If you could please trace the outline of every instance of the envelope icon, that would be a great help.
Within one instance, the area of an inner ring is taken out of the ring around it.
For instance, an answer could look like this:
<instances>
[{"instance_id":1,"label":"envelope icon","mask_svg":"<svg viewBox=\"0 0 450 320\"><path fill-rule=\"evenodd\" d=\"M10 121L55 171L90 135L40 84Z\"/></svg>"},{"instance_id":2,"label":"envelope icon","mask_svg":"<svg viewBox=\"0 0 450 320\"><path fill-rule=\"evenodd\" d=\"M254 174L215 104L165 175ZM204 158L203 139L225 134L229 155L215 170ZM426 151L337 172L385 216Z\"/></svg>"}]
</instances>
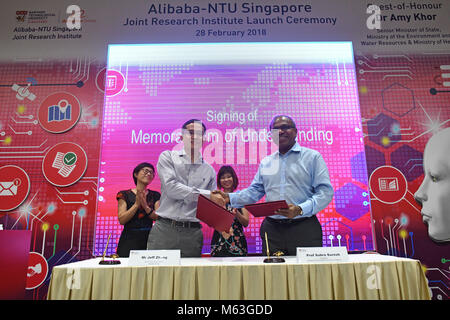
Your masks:
<instances>
[{"instance_id":1,"label":"envelope icon","mask_svg":"<svg viewBox=\"0 0 450 320\"><path fill-rule=\"evenodd\" d=\"M11 181L7 182L0 182L0 196L13 196L17 195L18 186L13 182L15 181Z\"/></svg>"}]
</instances>

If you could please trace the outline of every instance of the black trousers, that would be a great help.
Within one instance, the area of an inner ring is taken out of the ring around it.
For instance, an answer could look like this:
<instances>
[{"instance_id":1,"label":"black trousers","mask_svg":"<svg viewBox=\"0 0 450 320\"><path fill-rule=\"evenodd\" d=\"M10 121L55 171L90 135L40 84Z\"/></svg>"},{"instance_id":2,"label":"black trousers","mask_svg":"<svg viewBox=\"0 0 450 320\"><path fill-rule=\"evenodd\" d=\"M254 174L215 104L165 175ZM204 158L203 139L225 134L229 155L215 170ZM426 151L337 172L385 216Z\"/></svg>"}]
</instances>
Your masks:
<instances>
[{"instance_id":1,"label":"black trousers","mask_svg":"<svg viewBox=\"0 0 450 320\"><path fill-rule=\"evenodd\" d=\"M124 228L122 231L117 248L117 254L120 257L129 257L130 251L133 250L147 250L147 241L150 230L150 227L148 230L142 229L130 229Z\"/></svg>"},{"instance_id":2,"label":"black trousers","mask_svg":"<svg viewBox=\"0 0 450 320\"><path fill-rule=\"evenodd\" d=\"M312 217L306 218L294 219L278 220L267 216L262 223L260 229L260 235L262 239L262 254L266 255L267 251L265 237L265 232L267 234L270 252L271 256L276 252L281 251L285 255L296 256L296 247L322 247L322 228L316 216L314 214Z\"/></svg>"}]
</instances>

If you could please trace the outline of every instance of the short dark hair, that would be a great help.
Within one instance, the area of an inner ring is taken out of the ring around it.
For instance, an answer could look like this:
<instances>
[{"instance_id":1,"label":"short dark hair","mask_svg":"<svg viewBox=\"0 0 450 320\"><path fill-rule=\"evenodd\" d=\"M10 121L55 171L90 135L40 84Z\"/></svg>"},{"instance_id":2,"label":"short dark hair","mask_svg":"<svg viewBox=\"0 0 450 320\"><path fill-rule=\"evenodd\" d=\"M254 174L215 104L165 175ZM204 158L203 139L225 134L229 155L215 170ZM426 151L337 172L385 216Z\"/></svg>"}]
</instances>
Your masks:
<instances>
[{"instance_id":1,"label":"short dark hair","mask_svg":"<svg viewBox=\"0 0 450 320\"><path fill-rule=\"evenodd\" d=\"M155 172L154 166L152 164L145 162L138 164L134 169L132 174L133 180L136 186L137 184L137 177L136 179L135 174L138 174L143 168L148 167L152 169Z\"/></svg>"},{"instance_id":2,"label":"short dark hair","mask_svg":"<svg viewBox=\"0 0 450 320\"><path fill-rule=\"evenodd\" d=\"M280 115L275 115L272 119L269 125L269 129L272 130L274 122L279 118L283 117L287 118L291 121L295 128L296 126L296 125L294 121L290 116L282 114L278 114Z\"/></svg>"},{"instance_id":3,"label":"short dark hair","mask_svg":"<svg viewBox=\"0 0 450 320\"><path fill-rule=\"evenodd\" d=\"M219 190L220 188L221 190L222 186L220 182L220 179L223 175L227 173L231 174L231 175L233 179L233 183L232 187L233 191L238 187L239 181L237 175L235 171L232 166L226 165L220 168L218 173L217 176L217 186Z\"/></svg>"},{"instance_id":4,"label":"short dark hair","mask_svg":"<svg viewBox=\"0 0 450 320\"><path fill-rule=\"evenodd\" d=\"M201 123L201 124L203 128L203 133L207 132L206 131L206 127L202 121L197 119L191 119L187 121L182 125L182 129L187 129L187 125L189 125L189 124L198 122Z\"/></svg>"}]
</instances>

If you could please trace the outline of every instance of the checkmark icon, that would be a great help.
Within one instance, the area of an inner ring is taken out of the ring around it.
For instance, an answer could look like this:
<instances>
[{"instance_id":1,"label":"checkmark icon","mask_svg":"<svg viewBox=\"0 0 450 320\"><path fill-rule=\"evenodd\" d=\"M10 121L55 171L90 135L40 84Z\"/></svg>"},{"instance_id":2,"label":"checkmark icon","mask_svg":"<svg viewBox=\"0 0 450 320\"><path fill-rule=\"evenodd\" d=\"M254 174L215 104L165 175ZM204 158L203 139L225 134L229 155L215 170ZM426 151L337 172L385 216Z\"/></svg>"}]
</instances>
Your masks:
<instances>
[{"instance_id":1,"label":"checkmark icon","mask_svg":"<svg viewBox=\"0 0 450 320\"><path fill-rule=\"evenodd\" d=\"M65 165L74 165L76 163L77 159L77 158L76 154L72 152L69 152L65 154L63 160Z\"/></svg>"}]
</instances>

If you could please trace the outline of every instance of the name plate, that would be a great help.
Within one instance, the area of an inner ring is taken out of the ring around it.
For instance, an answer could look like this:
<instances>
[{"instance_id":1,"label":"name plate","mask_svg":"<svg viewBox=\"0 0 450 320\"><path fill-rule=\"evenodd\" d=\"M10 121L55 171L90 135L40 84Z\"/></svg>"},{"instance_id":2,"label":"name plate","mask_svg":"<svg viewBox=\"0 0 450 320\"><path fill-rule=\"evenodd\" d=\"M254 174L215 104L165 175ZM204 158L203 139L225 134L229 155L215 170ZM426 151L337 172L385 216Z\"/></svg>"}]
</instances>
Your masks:
<instances>
[{"instance_id":1,"label":"name plate","mask_svg":"<svg viewBox=\"0 0 450 320\"><path fill-rule=\"evenodd\" d=\"M180 265L180 260L181 255L180 250L131 250L129 258L129 266L171 266Z\"/></svg>"},{"instance_id":2,"label":"name plate","mask_svg":"<svg viewBox=\"0 0 450 320\"><path fill-rule=\"evenodd\" d=\"M308 262L343 262L348 261L348 253L346 247L297 247L297 263Z\"/></svg>"}]
</instances>

